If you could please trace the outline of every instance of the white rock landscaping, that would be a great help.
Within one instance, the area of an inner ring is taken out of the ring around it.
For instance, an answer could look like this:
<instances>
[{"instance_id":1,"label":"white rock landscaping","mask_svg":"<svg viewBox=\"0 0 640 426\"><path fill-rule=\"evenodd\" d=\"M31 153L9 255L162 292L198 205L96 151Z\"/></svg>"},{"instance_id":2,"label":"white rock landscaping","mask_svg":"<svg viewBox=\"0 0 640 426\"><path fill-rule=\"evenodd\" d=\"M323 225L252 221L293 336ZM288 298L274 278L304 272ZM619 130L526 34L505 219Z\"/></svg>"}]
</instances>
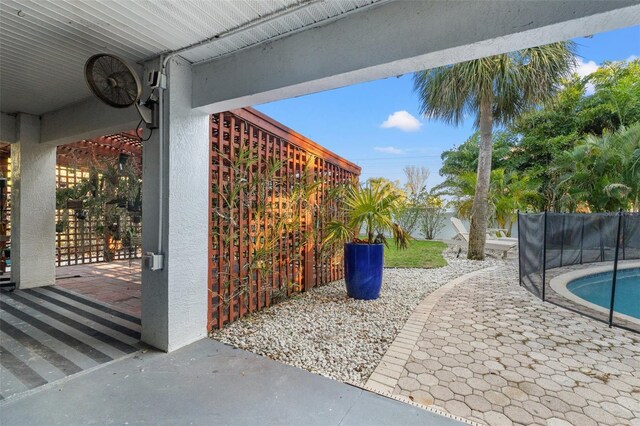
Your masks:
<instances>
[{"instance_id":1,"label":"white rock landscaping","mask_svg":"<svg viewBox=\"0 0 640 426\"><path fill-rule=\"evenodd\" d=\"M431 269L385 269L382 291L379 299L374 301L361 301L348 298L342 280L317 288L240 320L211 335L214 339L251 352L337 380L363 386L414 309L428 294L455 278L470 272L497 264L502 260L490 259L480 262L455 257L455 252L447 251L444 255L450 265L441 268Z\"/></svg>"}]
</instances>

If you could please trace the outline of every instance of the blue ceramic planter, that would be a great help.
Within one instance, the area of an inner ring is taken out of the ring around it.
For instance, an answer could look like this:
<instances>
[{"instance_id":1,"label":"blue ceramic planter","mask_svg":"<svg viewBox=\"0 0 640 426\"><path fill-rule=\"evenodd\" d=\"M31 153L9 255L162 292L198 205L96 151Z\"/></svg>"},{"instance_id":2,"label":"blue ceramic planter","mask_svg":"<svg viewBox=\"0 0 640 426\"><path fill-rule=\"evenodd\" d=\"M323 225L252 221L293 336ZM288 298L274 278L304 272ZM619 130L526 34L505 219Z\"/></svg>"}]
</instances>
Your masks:
<instances>
[{"instance_id":1,"label":"blue ceramic planter","mask_svg":"<svg viewBox=\"0 0 640 426\"><path fill-rule=\"evenodd\" d=\"M357 299L368 300L377 299L380 293L382 282L384 244L365 244L345 243L344 248L345 280L348 296Z\"/></svg>"}]
</instances>

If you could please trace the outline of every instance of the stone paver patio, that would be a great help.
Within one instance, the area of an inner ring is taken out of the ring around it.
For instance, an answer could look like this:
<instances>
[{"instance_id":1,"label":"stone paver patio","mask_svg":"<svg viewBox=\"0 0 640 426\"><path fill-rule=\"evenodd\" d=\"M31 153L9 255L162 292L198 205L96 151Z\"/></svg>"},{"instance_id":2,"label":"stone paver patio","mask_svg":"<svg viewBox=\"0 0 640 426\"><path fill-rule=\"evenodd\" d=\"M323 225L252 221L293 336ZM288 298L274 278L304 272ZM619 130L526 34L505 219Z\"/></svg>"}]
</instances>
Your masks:
<instances>
[{"instance_id":1,"label":"stone paver patio","mask_svg":"<svg viewBox=\"0 0 640 426\"><path fill-rule=\"evenodd\" d=\"M368 388L406 398L417 403L438 407L454 415L481 423L493 425L525 424L562 425L571 424L580 426L625 424L640 425L640 335L614 328L550 304L543 303L518 285L517 264L509 260L502 265L474 273L445 285L427 297L415 311L367 383Z\"/></svg>"}]
</instances>

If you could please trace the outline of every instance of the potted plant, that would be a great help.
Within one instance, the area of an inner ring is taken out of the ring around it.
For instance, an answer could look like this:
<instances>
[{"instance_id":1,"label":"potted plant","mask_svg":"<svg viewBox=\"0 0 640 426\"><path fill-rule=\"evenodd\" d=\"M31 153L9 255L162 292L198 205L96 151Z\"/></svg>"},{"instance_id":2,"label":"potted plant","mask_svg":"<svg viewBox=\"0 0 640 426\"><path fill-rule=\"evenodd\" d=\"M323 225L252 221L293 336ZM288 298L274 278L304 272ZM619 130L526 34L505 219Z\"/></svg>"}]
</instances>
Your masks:
<instances>
[{"instance_id":1,"label":"potted plant","mask_svg":"<svg viewBox=\"0 0 640 426\"><path fill-rule=\"evenodd\" d=\"M406 231L393 221L394 214L401 208L404 197L402 193L388 181L370 181L362 187L354 186L348 188L343 198L345 221L333 221L328 224L328 233L324 243L340 242L344 243L344 260L346 288L349 296L356 299L370 300L378 298L381 290L383 270L384 247L388 243L384 233L392 236L398 249L405 249L411 237ZM361 231L365 231L365 237L361 239L359 235Z\"/></svg>"},{"instance_id":2,"label":"potted plant","mask_svg":"<svg viewBox=\"0 0 640 426\"><path fill-rule=\"evenodd\" d=\"M68 209L76 211L80 211L82 210L84 201L81 199L68 199L66 203L66 209Z\"/></svg>"},{"instance_id":3,"label":"potted plant","mask_svg":"<svg viewBox=\"0 0 640 426\"><path fill-rule=\"evenodd\" d=\"M66 222L63 220L61 220L56 222L55 229L56 233L60 233L64 232L66 227Z\"/></svg>"}]
</instances>

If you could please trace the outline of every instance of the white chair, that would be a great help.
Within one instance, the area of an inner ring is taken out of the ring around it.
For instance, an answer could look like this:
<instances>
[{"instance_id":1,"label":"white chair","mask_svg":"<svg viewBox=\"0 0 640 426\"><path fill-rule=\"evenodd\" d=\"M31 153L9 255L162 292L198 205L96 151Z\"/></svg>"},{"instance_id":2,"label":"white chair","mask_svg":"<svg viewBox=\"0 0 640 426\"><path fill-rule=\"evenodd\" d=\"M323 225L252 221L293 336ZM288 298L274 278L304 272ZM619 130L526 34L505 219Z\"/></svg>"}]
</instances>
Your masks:
<instances>
[{"instance_id":1,"label":"white chair","mask_svg":"<svg viewBox=\"0 0 640 426\"><path fill-rule=\"evenodd\" d=\"M508 237L507 234L508 231L506 229L496 228L488 228L487 231L487 237L492 239L496 239L500 241L506 241L518 243L518 239L513 237Z\"/></svg>"},{"instance_id":2,"label":"white chair","mask_svg":"<svg viewBox=\"0 0 640 426\"><path fill-rule=\"evenodd\" d=\"M509 251L517 245L517 238L509 238L507 241L506 238L495 238L488 235L485 244L485 249L500 251L503 253L502 257L506 258ZM462 240L468 244L469 240L469 233L460 219L451 216L451 221L458 234L453 239Z\"/></svg>"}]
</instances>

